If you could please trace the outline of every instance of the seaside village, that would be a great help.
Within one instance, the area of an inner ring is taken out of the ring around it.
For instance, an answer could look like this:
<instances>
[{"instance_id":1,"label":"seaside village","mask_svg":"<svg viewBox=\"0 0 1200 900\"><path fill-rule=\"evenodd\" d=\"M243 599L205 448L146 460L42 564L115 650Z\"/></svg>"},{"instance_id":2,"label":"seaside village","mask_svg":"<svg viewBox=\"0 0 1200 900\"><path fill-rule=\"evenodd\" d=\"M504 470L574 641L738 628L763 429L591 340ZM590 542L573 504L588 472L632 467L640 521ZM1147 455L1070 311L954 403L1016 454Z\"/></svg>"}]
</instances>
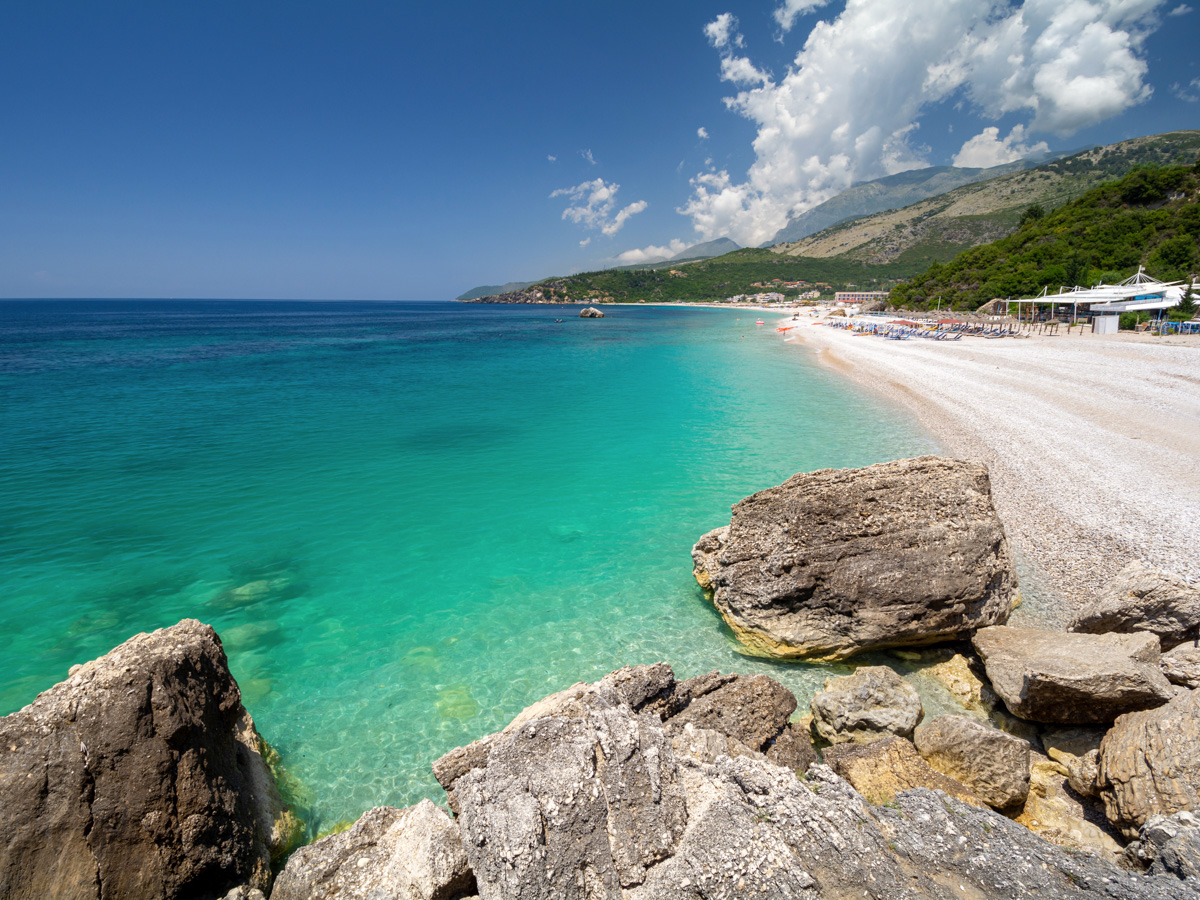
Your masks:
<instances>
[{"instance_id":1,"label":"seaside village","mask_svg":"<svg viewBox=\"0 0 1200 900\"><path fill-rule=\"evenodd\" d=\"M1200 334L1200 287L1196 273L1183 280L1164 282L1139 269L1137 273L1115 284L1098 284L1091 287L1060 287L1055 294L1046 289L1035 297L995 298L972 312L932 310L888 312L889 291L834 291L832 303L818 302L823 291L829 293L829 285L778 281L754 286L803 290L791 300L779 290L725 298L727 304L749 304L769 309L796 307L794 318L807 317L831 318L830 324L860 334L873 334L896 340L919 338L956 341L964 335L995 337L1065 333L1115 334L1131 320L1132 330L1155 335L1176 334ZM1190 318L1168 315L1173 311L1190 311Z\"/></svg>"}]
</instances>

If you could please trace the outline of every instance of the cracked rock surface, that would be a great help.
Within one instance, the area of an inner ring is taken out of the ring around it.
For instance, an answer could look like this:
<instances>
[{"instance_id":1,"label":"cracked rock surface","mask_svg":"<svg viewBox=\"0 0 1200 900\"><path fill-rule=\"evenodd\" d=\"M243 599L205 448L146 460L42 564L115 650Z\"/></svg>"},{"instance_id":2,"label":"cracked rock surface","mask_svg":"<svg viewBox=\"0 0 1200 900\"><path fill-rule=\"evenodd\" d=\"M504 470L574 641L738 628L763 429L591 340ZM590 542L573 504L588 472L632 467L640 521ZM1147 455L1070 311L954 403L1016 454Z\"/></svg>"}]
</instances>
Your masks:
<instances>
[{"instance_id":1,"label":"cracked rock surface","mask_svg":"<svg viewBox=\"0 0 1200 900\"><path fill-rule=\"evenodd\" d=\"M987 467L976 462L928 456L853 469L830 469L796 475L780 485L758 492L734 504L730 524L702 536L693 549L694 575L740 640L758 655L838 661L868 649L916 645L959 637L979 627L1005 623L1016 599L1016 577L1003 528L993 506Z\"/></svg>"}]
</instances>

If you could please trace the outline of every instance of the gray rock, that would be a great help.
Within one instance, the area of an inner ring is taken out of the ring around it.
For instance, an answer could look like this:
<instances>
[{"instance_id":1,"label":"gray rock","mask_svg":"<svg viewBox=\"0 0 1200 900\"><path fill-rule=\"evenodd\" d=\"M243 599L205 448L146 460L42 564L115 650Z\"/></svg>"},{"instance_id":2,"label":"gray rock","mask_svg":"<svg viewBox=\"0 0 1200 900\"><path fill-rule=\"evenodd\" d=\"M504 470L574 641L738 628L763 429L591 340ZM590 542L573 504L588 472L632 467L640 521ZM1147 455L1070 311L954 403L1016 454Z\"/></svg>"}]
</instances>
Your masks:
<instances>
[{"instance_id":1,"label":"gray rock","mask_svg":"<svg viewBox=\"0 0 1200 900\"><path fill-rule=\"evenodd\" d=\"M1078 613L1068 626L1068 631L1098 634L1113 632L1127 633L1148 632L1159 636L1162 650L1168 650L1182 643L1200 639L1200 589L1179 577L1135 561L1120 572L1106 591Z\"/></svg>"},{"instance_id":2,"label":"gray rock","mask_svg":"<svg viewBox=\"0 0 1200 900\"><path fill-rule=\"evenodd\" d=\"M458 825L427 799L405 810L383 807L368 810L348 831L326 837L295 852L279 875L270 898L274 900L449 900L475 892L474 878L468 866Z\"/></svg>"},{"instance_id":3,"label":"gray rock","mask_svg":"<svg viewBox=\"0 0 1200 900\"><path fill-rule=\"evenodd\" d=\"M767 757L771 762L799 773L805 772L818 758L812 743L810 730L796 723L789 723L781 733L769 743L765 752Z\"/></svg>"},{"instance_id":4,"label":"gray rock","mask_svg":"<svg viewBox=\"0 0 1200 900\"><path fill-rule=\"evenodd\" d=\"M989 805L997 809L1006 809L1025 802L1030 786L1030 746L1028 742L966 717L954 715L942 715L916 728L914 741L921 756L935 769L961 782Z\"/></svg>"},{"instance_id":5,"label":"gray rock","mask_svg":"<svg viewBox=\"0 0 1200 900\"><path fill-rule=\"evenodd\" d=\"M536 719L501 737L489 751L487 764L460 777L455 789L466 851L481 897L514 900L536 897L620 897L621 888L642 882L647 868L669 856L685 825L686 813L683 792L677 780L674 753L658 718L623 707L605 707L598 703L578 716Z\"/></svg>"},{"instance_id":6,"label":"gray rock","mask_svg":"<svg viewBox=\"0 0 1200 900\"><path fill-rule=\"evenodd\" d=\"M1156 875L1174 875L1181 879L1200 879L1200 820L1190 812L1182 811L1168 816L1156 815L1151 817L1140 830L1138 858L1144 863L1148 863L1150 873Z\"/></svg>"},{"instance_id":7,"label":"gray rock","mask_svg":"<svg viewBox=\"0 0 1200 900\"><path fill-rule=\"evenodd\" d=\"M714 730L735 738L755 750L762 750L785 729L797 705L795 698L784 686L764 675L737 676L713 690L692 699L686 706L668 720L674 726L693 725Z\"/></svg>"},{"instance_id":8,"label":"gray rock","mask_svg":"<svg viewBox=\"0 0 1200 900\"><path fill-rule=\"evenodd\" d=\"M846 742L863 743L893 734L908 738L924 715L918 692L889 667L862 667L851 675L827 680L822 691L816 694L811 703L814 728L822 738L834 744Z\"/></svg>"},{"instance_id":9,"label":"gray rock","mask_svg":"<svg viewBox=\"0 0 1200 900\"><path fill-rule=\"evenodd\" d=\"M1159 668L1158 638L1150 634L1125 635L1117 634L1093 635L1064 633L1000 626L979 630L972 641L983 662L994 689L1014 715L1040 723L1089 724L1110 722L1123 713L1158 706L1172 699L1174 692Z\"/></svg>"},{"instance_id":10,"label":"gray rock","mask_svg":"<svg viewBox=\"0 0 1200 900\"><path fill-rule=\"evenodd\" d=\"M1192 689L1200 688L1200 647L1194 642L1178 645L1160 657L1160 666L1166 678L1173 684L1179 685Z\"/></svg>"},{"instance_id":11,"label":"gray rock","mask_svg":"<svg viewBox=\"0 0 1200 900\"><path fill-rule=\"evenodd\" d=\"M992 506L987 469L978 463L924 456L852 470L824 470L795 476L783 484L747 497L734 506L730 525L703 536L693 548L694 575L738 637L756 653L777 657L840 660L867 649L924 644L965 635L975 628L1005 622L1016 598L1016 580L1004 532Z\"/></svg>"},{"instance_id":12,"label":"gray rock","mask_svg":"<svg viewBox=\"0 0 1200 900\"><path fill-rule=\"evenodd\" d=\"M710 900L748 896L779 898L870 897L902 900L1034 896L1047 900L1063 898L1195 898L1192 888L1174 878L1156 878L1125 872L1087 855L1067 853L996 813L962 804L939 792L912 789L895 794L890 808L874 807L825 765L814 765L800 778L733 737L689 722L671 727L652 711L663 699L649 702L639 711L609 690L597 690L602 682L538 707L556 710L492 737L485 762L460 776L454 791L459 795L464 843L482 900L609 898L624 900Z\"/></svg>"},{"instance_id":13,"label":"gray rock","mask_svg":"<svg viewBox=\"0 0 1200 900\"><path fill-rule=\"evenodd\" d=\"M1163 707L1119 716L1100 746L1098 785L1109 821L1131 839L1137 837L1138 830L1154 815L1168 815L1180 811L1200 811L1200 692L1186 692Z\"/></svg>"},{"instance_id":14,"label":"gray rock","mask_svg":"<svg viewBox=\"0 0 1200 900\"><path fill-rule=\"evenodd\" d=\"M605 314L599 310L593 307L587 307L580 311L579 317L584 318L601 318L605 317Z\"/></svg>"},{"instance_id":15,"label":"gray rock","mask_svg":"<svg viewBox=\"0 0 1200 900\"><path fill-rule=\"evenodd\" d=\"M543 717L559 715L578 715L598 698L605 705L626 703L636 710L646 709L661 716L678 710L675 694L677 686L672 669L665 662L651 665L628 667L615 671L593 685L579 683L541 700L522 711L502 732L487 736L469 745L451 750L432 764L434 776L446 791L451 809L458 812L454 790L457 780L466 773L485 764L488 752L501 735L517 730L525 723ZM714 687L732 680L738 676L721 676L712 672L715 677L701 676Z\"/></svg>"},{"instance_id":16,"label":"gray rock","mask_svg":"<svg viewBox=\"0 0 1200 900\"><path fill-rule=\"evenodd\" d=\"M221 900L267 900L261 890L243 885L229 891Z\"/></svg>"},{"instance_id":17,"label":"gray rock","mask_svg":"<svg viewBox=\"0 0 1200 900\"><path fill-rule=\"evenodd\" d=\"M0 807L5 813L0 837L0 896L7 898L187 898L223 895L235 887L270 889L272 856L282 853L298 822L286 812L262 757L264 747L241 700L219 640L211 628L191 619L170 628L135 636L102 658L74 668L68 680L41 694L31 705L0 720Z\"/></svg>"}]
</instances>

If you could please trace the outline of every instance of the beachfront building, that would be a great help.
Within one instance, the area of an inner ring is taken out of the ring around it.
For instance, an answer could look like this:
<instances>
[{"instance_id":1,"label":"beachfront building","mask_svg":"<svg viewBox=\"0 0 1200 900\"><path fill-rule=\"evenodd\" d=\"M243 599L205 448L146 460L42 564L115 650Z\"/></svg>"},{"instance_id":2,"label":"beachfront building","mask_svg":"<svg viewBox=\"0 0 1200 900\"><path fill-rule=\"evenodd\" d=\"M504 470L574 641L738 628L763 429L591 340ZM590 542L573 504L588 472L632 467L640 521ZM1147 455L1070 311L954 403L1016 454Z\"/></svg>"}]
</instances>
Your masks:
<instances>
[{"instance_id":1,"label":"beachfront building","mask_svg":"<svg viewBox=\"0 0 1200 900\"><path fill-rule=\"evenodd\" d=\"M853 305L865 303L870 303L882 300L886 301L889 296L889 291L840 291L835 293L834 303L838 305Z\"/></svg>"},{"instance_id":2,"label":"beachfront building","mask_svg":"<svg viewBox=\"0 0 1200 900\"><path fill-rule=\"evenodd\" d=\"M776 292L767 292L750 295L743 294L731 296L726 298L727 302L744 302L760 304L773 303L784 303L785 297L782 293Z\"/></svg>"},{"instance_id":3,"label":"beachfront building","mask_svg":"<svg viewBox=\"0 0 1200 900\"><path fill-rule=\"evenodd\" d=\"M1145 274L1143 266L1136 274L1115 285L1101 284L1091 288L1060 289L1059 294L1049 294L1048 289L1037 297L1006 301L1008 314L1015 313L1019 320L1047 319L1060 317L1075 321L1082 316L1091 318L1097 331L1117 329L1112 322L1100 321L1101 317L1114 317L1114 322L1122 312L1141 311L1157 312L1159 318L1168 309L1178 305L1185 289L1184 282L1162 282Z\"/></svg>"}]
</instances>

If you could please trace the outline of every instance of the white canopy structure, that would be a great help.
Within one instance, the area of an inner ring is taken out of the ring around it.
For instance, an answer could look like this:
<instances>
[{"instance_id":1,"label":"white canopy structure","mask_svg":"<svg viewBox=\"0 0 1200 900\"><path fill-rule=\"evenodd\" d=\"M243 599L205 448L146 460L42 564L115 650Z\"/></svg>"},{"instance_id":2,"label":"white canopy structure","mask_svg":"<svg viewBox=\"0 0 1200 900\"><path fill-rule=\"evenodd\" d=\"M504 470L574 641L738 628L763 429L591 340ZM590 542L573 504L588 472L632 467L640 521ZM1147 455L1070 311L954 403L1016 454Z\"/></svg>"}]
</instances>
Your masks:
<instances>
[{"instance_id":1,"label":"white canopy structure","mask_svg":"<svg viewBox=\"0 0 1200 900\"><path fill-rule=\"evenodd\" d=\"M1021 319L1021 306L1027 303L1032 311L1041 306L1048 306L1052 309L1062 306L1072 306L1072 318L1077 318L1080 305L1088 315L1105 315L1138 310L1162 310L1176 306L1180 301L1184 291L1183 282L1163 282L1146 275L1143 268L1139 267L1138 273L1114 285L1101 284L1091 288L1061 289L1057 295L1049 295L1048 290L1038 297L1010 301L1017 305L1017 316Z\"/></svg>"}]
</instances>

